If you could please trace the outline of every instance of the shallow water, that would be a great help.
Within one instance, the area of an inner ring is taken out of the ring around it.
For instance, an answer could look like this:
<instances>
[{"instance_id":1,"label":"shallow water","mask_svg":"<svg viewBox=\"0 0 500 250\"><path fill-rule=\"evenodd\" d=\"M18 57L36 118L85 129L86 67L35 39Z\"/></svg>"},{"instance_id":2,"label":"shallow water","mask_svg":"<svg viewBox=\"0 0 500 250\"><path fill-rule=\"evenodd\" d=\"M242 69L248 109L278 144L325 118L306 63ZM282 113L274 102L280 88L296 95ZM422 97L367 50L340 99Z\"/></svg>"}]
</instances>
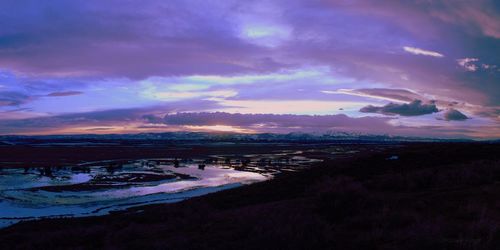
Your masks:
<instances>
[{"instance_id":1,"label":"shallow water","mask_svg":"<svg viewBox=\"0 0 500 250\"><path fill-rule=\"evenodd\" d=\"M89 162L76 166L61 168L52 168L49 174L45 173L43 169L0 169L0 227L4 227L23 220L29 220L52 217L73 217L99 215L136 206L150 204L176 202L189 198L243 185L267 180L277 173L285 171L295 171L303 168L318 160L299 156L302 152L296 151L257 155L247 155L243 156L225 155L209 156L212 162L208 163L203 160L186 159L180 163L181 167L174 167L174 159L148 159L124 162L114 161ZM199 164L205 165L204 170L198 169ZM243 159L252 159L243 164ZM289 157L283 161L283 156ZM227 162L230 157L234 159Z\"/></svg>"},{"instance_id":2,"label":"shallow water","mask_svg":"<svg viewBox=\"0 0 500 250\"><path fill-rule=\"evenodd\" d=\"M190 164L183 167L176 168L172 166L160 165L152 167L136 162L132 164L127 164L111 173L101 166L91 167L89 173L80 173L66 169L55 171L51 177L40 175L35 169L26 172L22 169L13 169L3 170L0 176L0 227L7 226L18 221L48 217L102 215L114 210L119 210L134 206L158 203L174 202L220 190L235 187L240 185L262 181L269 179L270 175L252 172L240 171L230 168L214 165L207 165L204 170L198 169L198 164ZM140 180L145 174L152 176L165 176L167 179L150 181L113 181L114 176ZM57 190L57 186L62 188L76 184L85 184L87 188L81 190L77 187L70 191L64 190ZM182 174L185 178L171 178L173 174ZM47 187L56 188L49 191L43 189ZM94 184L96 188L88 189ZM105 188L97 187L104 184Z\"/></svg>"}]
</instances>

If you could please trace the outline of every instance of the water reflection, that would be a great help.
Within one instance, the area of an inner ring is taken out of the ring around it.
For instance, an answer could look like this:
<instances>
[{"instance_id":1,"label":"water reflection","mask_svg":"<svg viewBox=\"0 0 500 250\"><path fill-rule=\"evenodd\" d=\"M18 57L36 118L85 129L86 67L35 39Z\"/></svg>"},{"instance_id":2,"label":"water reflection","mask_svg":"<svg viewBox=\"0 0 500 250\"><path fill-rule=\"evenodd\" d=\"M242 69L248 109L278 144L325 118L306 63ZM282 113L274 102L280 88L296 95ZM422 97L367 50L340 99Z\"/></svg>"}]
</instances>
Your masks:
<instances>
[{"instance_id":1,"label":"water reflection","mask_svg":"<svg viewBox=\"0 0 500 250\"><path fill-rule=\"evenodd\" d=\"M26 219L33 219L52 216L80 216L104 214L111 211L139 205L179 201L183 199L245 184L263 181L272 178L273 174L285 171L294 171L309 165L317 160L302 157L293 152L284 155L280 154L258 155L217 155L209 156L203 159L175 158L148 159L132 161L113 161L91 162L75 166L13 169L5 169L0 172L0 227Z\"/></svg>"}]
</instances>

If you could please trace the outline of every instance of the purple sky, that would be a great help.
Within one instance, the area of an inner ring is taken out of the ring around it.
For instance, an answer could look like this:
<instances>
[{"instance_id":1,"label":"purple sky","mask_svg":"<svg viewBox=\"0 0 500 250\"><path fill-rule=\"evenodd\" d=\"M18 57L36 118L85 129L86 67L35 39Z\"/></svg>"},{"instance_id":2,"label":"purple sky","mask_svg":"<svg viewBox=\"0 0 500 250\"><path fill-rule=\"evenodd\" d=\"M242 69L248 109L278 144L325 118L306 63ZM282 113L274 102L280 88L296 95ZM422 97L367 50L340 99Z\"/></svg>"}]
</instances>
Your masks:
<instances>
[{"instance_id":1,"label":"purple sky","mask_svg":"<svg viewBox=\"0 0 500 250\"><path fill-rule=\"evenodd\" d=\"M83 0L68 1L6 0L0 3L0 134L124 133L178 131L292 132L316 132L341 131L362 133L461 138L500 138L500 1L470 1L438 0L393 1L317 0L231 1L190 0L152 1L105 1Z\"/></svg>"}]
</instances>

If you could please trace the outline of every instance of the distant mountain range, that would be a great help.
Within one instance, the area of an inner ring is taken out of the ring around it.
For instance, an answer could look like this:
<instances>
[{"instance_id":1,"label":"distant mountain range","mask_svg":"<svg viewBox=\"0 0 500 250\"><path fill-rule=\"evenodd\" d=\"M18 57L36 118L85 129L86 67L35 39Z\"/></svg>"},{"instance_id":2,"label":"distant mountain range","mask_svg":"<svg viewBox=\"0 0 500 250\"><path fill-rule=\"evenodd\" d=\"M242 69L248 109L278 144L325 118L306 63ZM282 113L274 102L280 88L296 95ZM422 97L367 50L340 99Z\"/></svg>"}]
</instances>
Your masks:
<instances>
[{"instance_id":1,"label":"distant mountain range","mask_svg":"<svg viewBox=\"0 0 500 250\"><path fill-rule=\"evenodd\" d=\"M66 135L40 135L36 136L18 135L8 135L0 136L0 144L15 144L16 141L30 140L45 141L53 141L68 140L72 141L101 140L107 141L112 140L150 140L173 141L199 141L222 142L353 142L357 141L364 142L454 142L461 142L474 141L470 139L447 139L414 137L408 137L384 135L375 135L359 134L340 132L333 132L320 134L300 133L276 134L270 133L250 134L228 133L187 132L166 132L164 133L150 133L128 134L88 134Z\"/></svg>"}]
</instances>

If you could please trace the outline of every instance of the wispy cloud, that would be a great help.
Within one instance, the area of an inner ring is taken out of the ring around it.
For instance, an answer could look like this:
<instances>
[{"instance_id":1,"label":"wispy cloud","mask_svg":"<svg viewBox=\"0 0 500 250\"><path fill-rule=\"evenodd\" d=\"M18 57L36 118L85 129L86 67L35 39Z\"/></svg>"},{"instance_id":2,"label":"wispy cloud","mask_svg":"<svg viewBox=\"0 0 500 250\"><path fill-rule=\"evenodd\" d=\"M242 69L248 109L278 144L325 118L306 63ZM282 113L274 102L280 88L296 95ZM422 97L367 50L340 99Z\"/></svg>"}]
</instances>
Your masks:
<instances>
[{"instance_id":1,"label":"wispy cloud","mask_svg":"<svg viewBox=\"0 0 500 250\"><path fill-rule=\"evenodd\" d=\"M395 102L410 102L418 99L421 100L425 98L423 96L409 90L403 89L398 89L376 88L370 89L341 89L334 91L322 91L323 93L332 94L339 94L337 93L343 94L359 96L372 98L377 99L387 100Z\"/></svg>"},{"instance_id":2,"label":"wispy cloud","mask_svg":"<svg viewBox=\"0 0 500 250\"><path fill-rule=\"evenodd\" d=\"M414 47L413 47L406 46L402 48L407 52L417 55L422 55L436 57L444 57L444 55L438 52L433 51L429 50L426 50Z\"/></svg>"},{"instance_id":3,"label":"wispy cloud","mask_svg":"<svg viewBox=\"0 0 500 250\"><path fill-rule=\"evenodd\" d=\"M465 70L473 72L477 70L479 66L475 65L475 62L477 62L480 60L477 58L461 58L463 59L458 59L457 62L460 66L462 66Z\"/></svg>"},{"instance_id":4,"label":"wispy cloud","mask_svg":"<svg viewBox=\"0 0 500 250\"><path fill-rule=\"evenodd\" d=\"M0 91L0 107L5 106L18 106L22 104L26 103L33 99L34 98L30 96L20 92L8 91Z\"/></svg>"},{"instance_id":5,"label":"wispy cloud","mask_svg":"<svg viewBox=\"0 0 500 250\"><path fill-rule=\"evenodd\" d=\"M46 95L50 97L56 97L67 96L80 95L84 93L80 91L65 91L63 92L53 92Z\"/></svg>"}]
</instances>

